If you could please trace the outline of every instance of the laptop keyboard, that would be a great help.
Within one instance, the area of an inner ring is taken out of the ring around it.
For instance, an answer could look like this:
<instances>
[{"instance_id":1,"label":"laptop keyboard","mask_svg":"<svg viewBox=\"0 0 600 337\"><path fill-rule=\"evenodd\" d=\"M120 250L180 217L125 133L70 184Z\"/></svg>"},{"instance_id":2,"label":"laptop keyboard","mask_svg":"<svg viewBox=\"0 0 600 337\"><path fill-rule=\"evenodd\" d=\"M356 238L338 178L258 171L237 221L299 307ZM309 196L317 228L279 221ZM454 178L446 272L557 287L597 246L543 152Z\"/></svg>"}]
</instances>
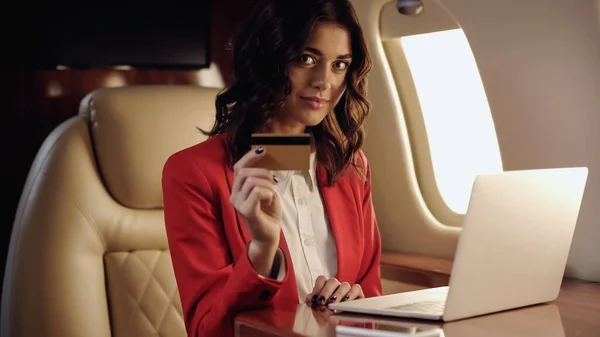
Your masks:
<instances>
[{"instance_id":1,"label":"laptop keyboard","mask_svg":"<svg viewBox=\"0 0 600 337\"><path fill-rule=\"evenodd\" d=\"M442 315L443 313L446 301L441 299L440 301L426 301L418 302L396 306L388 308L390 309L408 312L420 313L436 315Z\"/></svg>"}]
</instances>

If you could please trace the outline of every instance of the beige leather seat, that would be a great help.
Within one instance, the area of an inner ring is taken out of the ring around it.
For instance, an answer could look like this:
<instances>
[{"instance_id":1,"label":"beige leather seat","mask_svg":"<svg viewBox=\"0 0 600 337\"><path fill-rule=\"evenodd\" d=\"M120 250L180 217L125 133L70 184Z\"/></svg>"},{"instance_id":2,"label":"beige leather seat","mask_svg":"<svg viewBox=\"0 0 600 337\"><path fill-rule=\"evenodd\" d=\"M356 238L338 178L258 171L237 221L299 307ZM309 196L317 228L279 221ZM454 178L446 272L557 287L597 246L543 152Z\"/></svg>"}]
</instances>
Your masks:
<instances>
[{"instance_id":1,"label":"beige leather seat","mask_svg":"<svg viewBox=\"0 0 600 337\"><path fill-rule=\"evenodd\" d=\"M17 212L10 245L2 297L1 337L101 337L185 336L180 303L167 247L162 208L161 175L163 164L171 153L206 139L196 128L210 129L214 120L216 89L176 86L143 86L103 89L89 94L82 102L79 114L63 123L49 135L39 151L27 179Z\"/></svg>"}]
</instances>

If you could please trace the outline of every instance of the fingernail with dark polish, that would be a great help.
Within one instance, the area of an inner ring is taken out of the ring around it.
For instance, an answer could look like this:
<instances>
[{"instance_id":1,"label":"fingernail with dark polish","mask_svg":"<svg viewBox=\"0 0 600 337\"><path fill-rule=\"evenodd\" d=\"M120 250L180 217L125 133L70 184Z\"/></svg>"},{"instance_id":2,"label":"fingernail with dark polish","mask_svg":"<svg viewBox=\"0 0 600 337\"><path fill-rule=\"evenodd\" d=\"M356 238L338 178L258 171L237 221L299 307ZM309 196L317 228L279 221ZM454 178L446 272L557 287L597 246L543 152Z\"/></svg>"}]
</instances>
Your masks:
<instances>
[{"instance_id":1,"label":"fingernail with dark polish","mask_svg":"<svg viewBox=\"0 0 600 337\"><path fill-rule=\"evenodd\" d=\"M319 296L315 294L312 298L312 303L316 304L316 302L318 297Z\"/></svg>"},{"instance_id":2,"label":"fingernail with dark polish","mask_svg":"<svg viewBox=\"0 0 600 337\"><path fill-rule=\"evenodd\" d=\"M337 298L336 296L331 296L333 297L330 297L329 301L330 303L334 302Z\"/></svg>"},{"instance_id":3,"label":"fingernail with dark polish","mask_svg":"<svg viewBox=\"0 0 600 337\"><path fill-rule=\"evenodd\" d=\"M320 302L318 303L324 304L325 302L325 298L326 297L322 296L320 297L319 297L318 301Z\"/></svg>"},{"instance_id":4,"label":"fingernail with dark polish","mask_svg":"<svg viewBox=\"0 0 600 337\"><path fill-rule=\"evenodd\" d=\"M349 299L349 296L344 296L341 301L345 301Z\"/></svg>"},{"instance_id":5,"label":"fingernail with dark polish","mask_svg":"<svg viewBox=\"0 0 600 337\"><path fill-rule=\"evenodd\" d=\"M256 154L261 154L264 150L264 148L262 147L258 147L255 151Z\"/></svg>"},{"instance_id":6,"label":"fingernail with dark polish","mask_svg":"<svg viewBox=\"0 0 600 337\"><path fill-rule=\"evenodd\" d=\"M273 179L277 184L279 181L279 179L274 175L273 174Z\"/></svg>"}]
</instances>

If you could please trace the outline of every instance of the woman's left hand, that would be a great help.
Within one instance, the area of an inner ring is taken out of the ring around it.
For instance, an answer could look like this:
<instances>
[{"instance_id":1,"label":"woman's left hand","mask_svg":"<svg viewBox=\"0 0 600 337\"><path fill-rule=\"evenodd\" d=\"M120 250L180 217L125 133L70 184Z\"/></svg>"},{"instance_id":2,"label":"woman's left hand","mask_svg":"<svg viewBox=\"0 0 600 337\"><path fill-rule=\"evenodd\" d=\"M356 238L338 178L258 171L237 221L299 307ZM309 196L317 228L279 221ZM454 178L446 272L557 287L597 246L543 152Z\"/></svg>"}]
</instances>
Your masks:
<instances>
[{"instance_id":1,"label":"woman's left hand","mask_svg":"<svg viewBox=\"0 0 600 337\"><path fill-rule=\"evenodd\" d=\"M361 298L365 298L364 294L360 285L356 284L351 285L347 282L340 282L335 278L328 279L322 275L317 278L312 292L308 294L305 300L306 304L311 305L325 305L329 303L333 303L343 301L348 301Z\"/></svg>"}]
</instances>

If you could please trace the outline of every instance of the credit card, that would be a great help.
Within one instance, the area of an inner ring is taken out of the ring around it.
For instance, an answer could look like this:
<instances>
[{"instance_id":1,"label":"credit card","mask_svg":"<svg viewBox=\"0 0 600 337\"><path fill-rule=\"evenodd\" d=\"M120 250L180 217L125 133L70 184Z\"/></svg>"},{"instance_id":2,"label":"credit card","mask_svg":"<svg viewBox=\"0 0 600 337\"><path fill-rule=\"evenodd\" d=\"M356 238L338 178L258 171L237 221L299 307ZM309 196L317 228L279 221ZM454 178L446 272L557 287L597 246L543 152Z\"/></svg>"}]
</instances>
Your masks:
<instances>
[{"instance_id":1,"label":"credit card","mask_svg":"<svg viewBox=\"0 0 600 337\"><path fill-rule=\"evenodd\" d=\"M265 148L266 154L255 166L275 171L282 170L309 171L310 165L311 139L309 134L288 134L266 133L252 134L251 145L252 151L261 146Z\"/></svg>"}]
</instances>

